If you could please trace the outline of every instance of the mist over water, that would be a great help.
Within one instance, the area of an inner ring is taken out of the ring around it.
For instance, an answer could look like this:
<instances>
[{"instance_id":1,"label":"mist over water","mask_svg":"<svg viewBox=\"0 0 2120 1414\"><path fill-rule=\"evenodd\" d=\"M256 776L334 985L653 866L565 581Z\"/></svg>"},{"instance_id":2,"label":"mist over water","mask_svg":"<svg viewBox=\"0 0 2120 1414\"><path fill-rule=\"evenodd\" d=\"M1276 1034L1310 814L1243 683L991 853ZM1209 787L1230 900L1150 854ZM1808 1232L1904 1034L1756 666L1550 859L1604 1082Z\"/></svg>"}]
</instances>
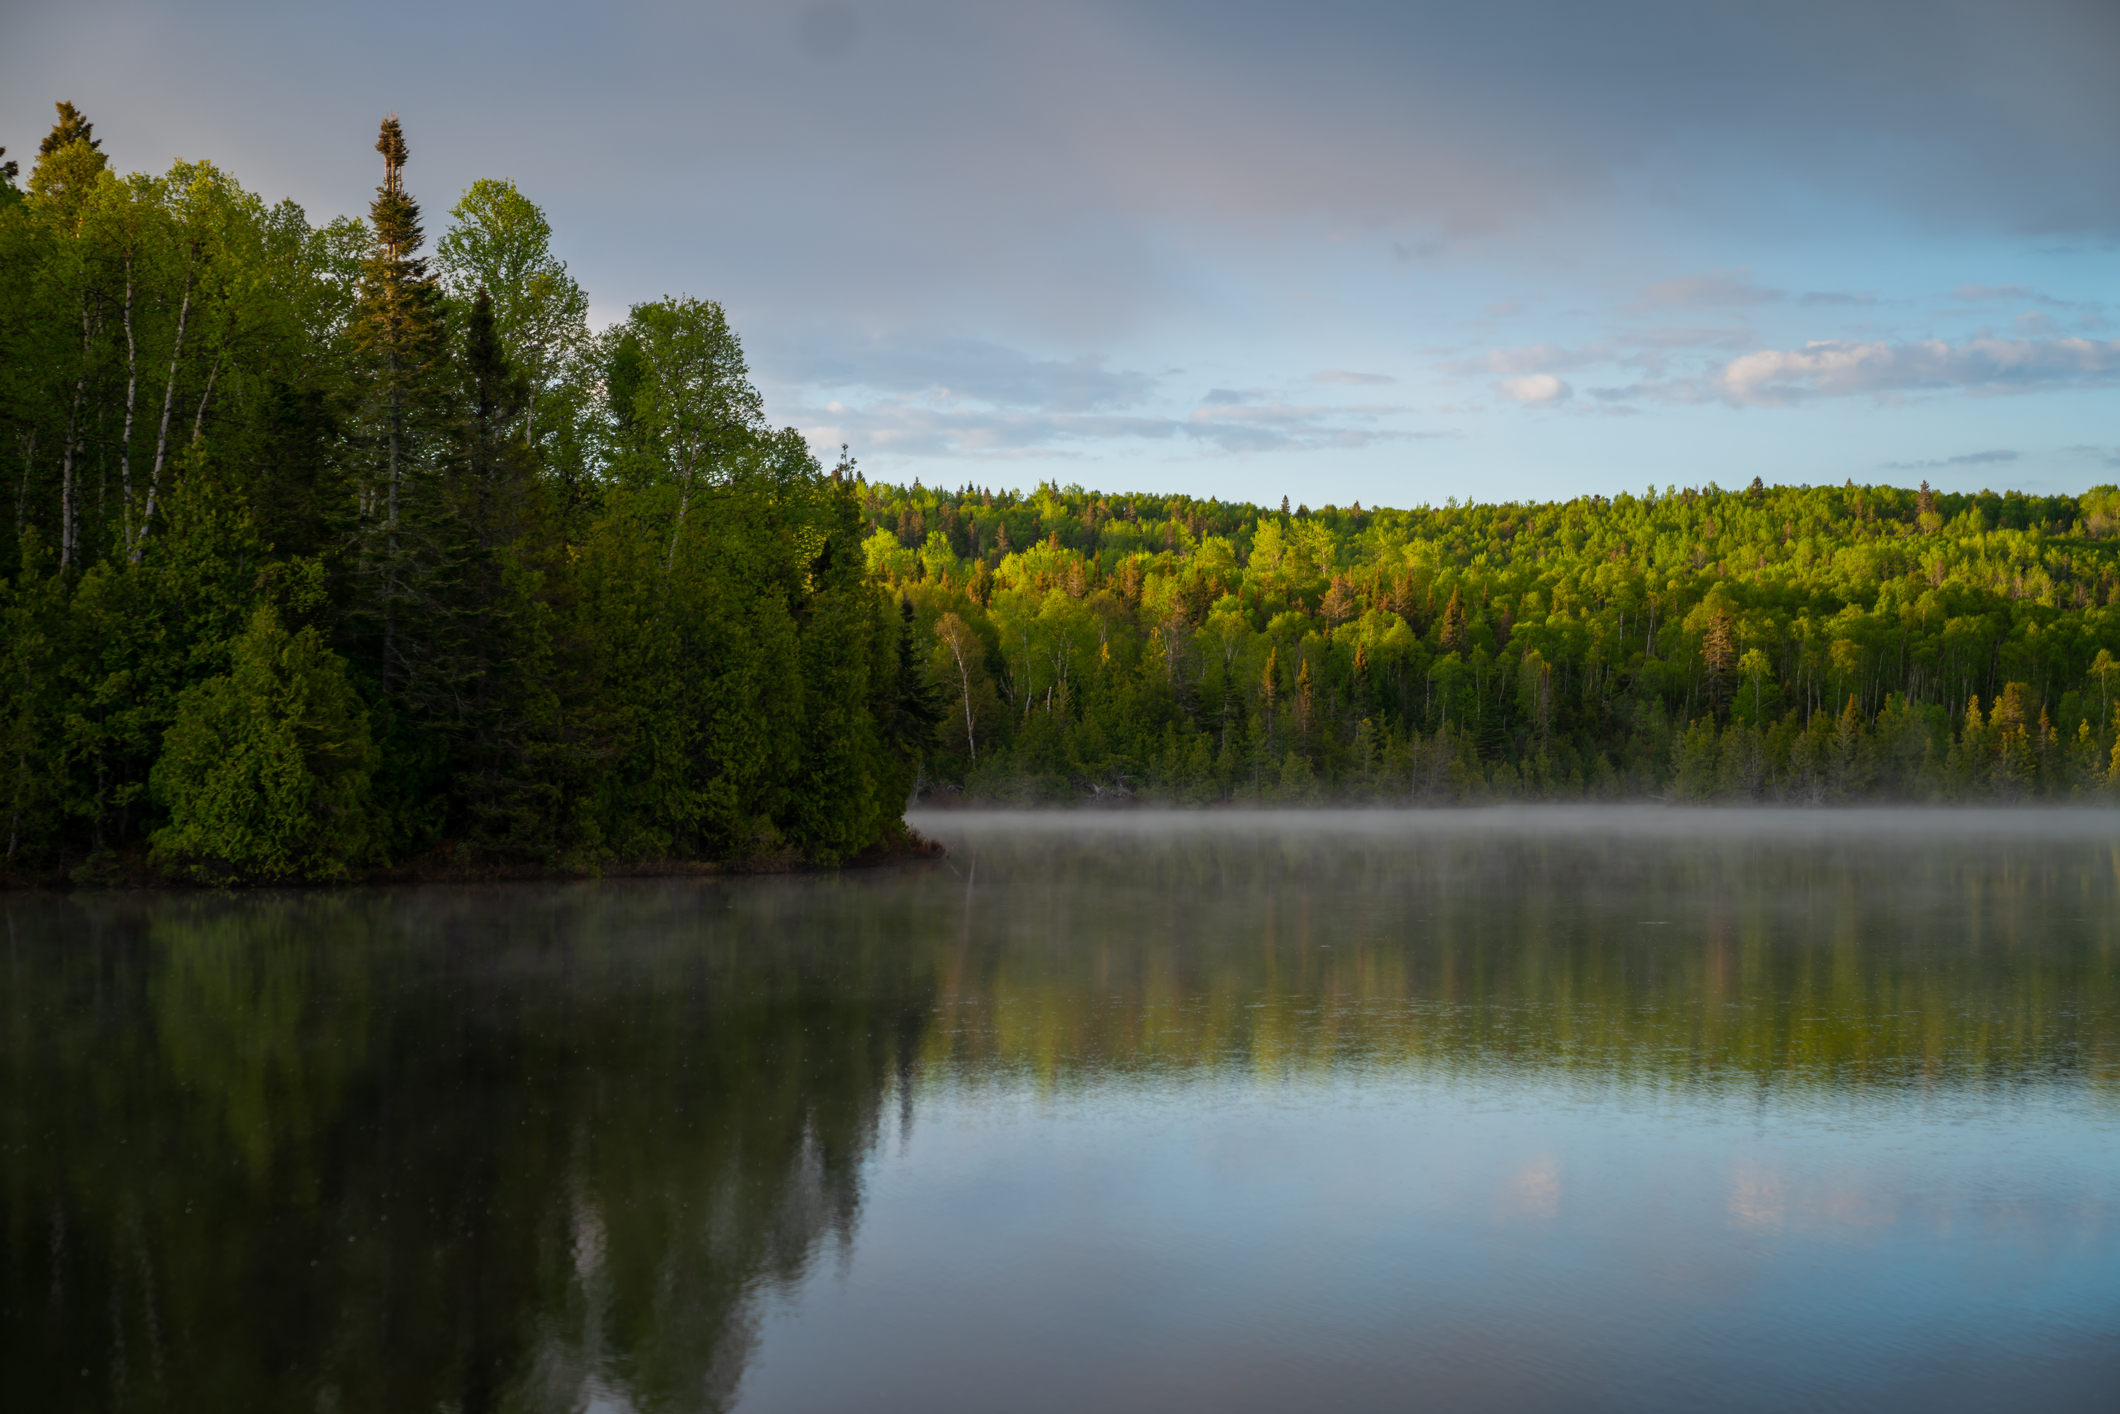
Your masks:
<instances>
[{"instance_id":1,"label":"mist over water","mask_svg":"<svg viewBox=\"0 0 2120 1414\"><path fill-rule=\"evenodd\" d=\"M2112 812L1711 812L1537 809L1518 812L923 814L914 823L951 847L946 863L849 875L229 896L83 894L0 898L9 943L0 1053L5 1234L0 1353L34 1407L605 1409L1555 1409L2107 1407L2120 1376L2120 830Z\"/></svg>"}]
</instances>

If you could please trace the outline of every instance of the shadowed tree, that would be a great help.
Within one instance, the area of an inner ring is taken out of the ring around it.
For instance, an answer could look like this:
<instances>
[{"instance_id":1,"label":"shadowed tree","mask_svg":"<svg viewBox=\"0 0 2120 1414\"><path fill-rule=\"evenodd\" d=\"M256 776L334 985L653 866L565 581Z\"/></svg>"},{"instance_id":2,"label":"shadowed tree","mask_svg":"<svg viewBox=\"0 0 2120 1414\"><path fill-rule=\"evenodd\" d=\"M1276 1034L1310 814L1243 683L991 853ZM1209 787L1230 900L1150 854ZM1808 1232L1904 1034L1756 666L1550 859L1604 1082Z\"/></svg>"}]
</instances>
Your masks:
<instances>
[{"instance_id":1,"label":"shadowed tree","mask_svg":"<svg viewBox=\"0 0 2120 1414\"><path fill-rule=\"evenodd\" d=\"M440 293L418 251L424 241L419 206L406 192L402 173L410 152L395 115L383 120L375 148L384 160L384 179L369 210L374 244L362 266L353 339L360 356L369 436L374 455L361 495L367 539L362 567L373 579L370 602L381 621L379 676L386 699L402 686L406 659L399 635L418 589L414 565L421 527L407 525L412 494L420 491L438 451L446 394L439 381L447 356Z\"/></svg>"},{"instance_id":2,"label":"shadowed tree","mask_svg":"<svg viewBox=\"0 0 2120 1414\"><path fill-rule=\"evenodd\" d=\"M1702 653L1707 672L1707 692L1711 708L1719 713L1729 697L1738 660L1734 635L1728 615L1718 613L1711 616L1703 634Z\"/></svg>"},{"instance_id":3,"label":"shadowed tree","mask_svg":"<svg viewBox=\"0 0 2120 1414\"><path fill-rule=\"evenodd\" d=\"M58 121L42 141L39 148L40 156L49 155L65 148L76 142L86 143L91 149L100 150L100 140L93 138L93 124L69 101L59 101L55 106Z\"/></svg>"}]
</instances>

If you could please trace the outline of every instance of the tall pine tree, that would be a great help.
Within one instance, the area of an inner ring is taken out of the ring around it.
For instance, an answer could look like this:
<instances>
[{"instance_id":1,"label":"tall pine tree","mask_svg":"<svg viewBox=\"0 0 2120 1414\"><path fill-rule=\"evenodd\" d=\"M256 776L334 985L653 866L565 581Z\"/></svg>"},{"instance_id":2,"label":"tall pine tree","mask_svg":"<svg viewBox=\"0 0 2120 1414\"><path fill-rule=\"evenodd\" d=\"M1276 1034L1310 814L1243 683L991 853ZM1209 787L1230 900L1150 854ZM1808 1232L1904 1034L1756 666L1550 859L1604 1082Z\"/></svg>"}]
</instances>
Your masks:
<instances>
[{"instance_id":1,"label":"tall pine tree","mask_svg":"<svg viewBox=\"0 0 2120 1414\"><path fill-rule=\"evenodd\" d=\"M359 353L373 452L371 471L361 496L366 534L362 566L373 581L369 596L380 620L380 677L386 700L403 689L407 653L401 638L408 607L416 598L416 536L407 515L436 454L437 422L445 410L440 380L447 353L441 296L418 251L424 241L419 206L405 191L402 171L410 154L399 122L394 114L383 121L375 148L384 158L385 177L370 208L374 245L361 270L358 309L352 332Z\"/></svg>"}]
</instances>

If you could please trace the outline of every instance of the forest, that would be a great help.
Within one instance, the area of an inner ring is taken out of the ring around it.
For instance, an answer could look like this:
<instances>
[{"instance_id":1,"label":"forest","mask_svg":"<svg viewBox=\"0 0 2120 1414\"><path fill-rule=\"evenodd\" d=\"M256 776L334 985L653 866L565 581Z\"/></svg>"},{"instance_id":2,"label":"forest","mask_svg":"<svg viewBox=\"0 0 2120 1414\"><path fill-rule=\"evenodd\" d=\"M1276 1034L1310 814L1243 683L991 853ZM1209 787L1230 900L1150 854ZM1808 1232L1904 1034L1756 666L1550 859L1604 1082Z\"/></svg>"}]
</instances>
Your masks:
<instances>
[{"instance_id":1,"label":"forest","mask_svg":"<svg viewBox=\"0 0 2120 1414\"><path fill-rule=\"evenodd\" d=\"M933 799L1416 803L1630 798L1690 802L2092 802L2120 789L2114 713L2120 712L2120 492L2107 485L2074 498L1865 486L1766 486L1703 486L1540 504L1289 508L1043 486L1029 497L977 488L865 487L869 566L912 604L945 705L940 745L923 766L922 789Z\"/></svg>"},{"instance_id":2,"label":"forest","mask_svg":"<svg viewBox=\"0 0 2120 1414\"><path fill-rule=\"evenodd\" d=\"M2120 790L2119 490L2055 497L1866 486L1701 486L1547 504L1276 507L1045 484L1030 492L871 484L846 453L826 469L796 428L772 426L722 307L691 297L645 302L598 331L539 206L508 180L474 182L429 247L398 120L382 122L370 216L313 223L293 202L268 203L208 161L122 176L86 116L65 102L33 158L0 169L0 639L0 879L215 883L352 879L391 869L595 869L663 863L828 866L917 846L902 821L907 801L1429 804L1544 799L1719 801L2092 801Z\"/></svg>"},{"instance_id":3,"label":"forest","mask_svg":"<svg viewBox=\"0 0 2120 1414\"><path fill-rule=\"evenodd\" d=\"M431 251L405 174L411 149L396 118L382 122L371 215L313 225L294 203L268 204L210 162L181 162L160 176L114 172L87 117L65 102L24 177L20 158L0 163L0 470L10 507L0 551L0 787L6 878L227 882L361 878L384 866L600 868L630 860L832 864L907 845L902 814L938 711L902 602L866 566L859 495L846 463L826 471L794 430L770 426L722 308L702 299L655 300L592 334L585 294L552 252L548 220L511 182L482 179L461 195Z\"/></svg>"}]
</instances>

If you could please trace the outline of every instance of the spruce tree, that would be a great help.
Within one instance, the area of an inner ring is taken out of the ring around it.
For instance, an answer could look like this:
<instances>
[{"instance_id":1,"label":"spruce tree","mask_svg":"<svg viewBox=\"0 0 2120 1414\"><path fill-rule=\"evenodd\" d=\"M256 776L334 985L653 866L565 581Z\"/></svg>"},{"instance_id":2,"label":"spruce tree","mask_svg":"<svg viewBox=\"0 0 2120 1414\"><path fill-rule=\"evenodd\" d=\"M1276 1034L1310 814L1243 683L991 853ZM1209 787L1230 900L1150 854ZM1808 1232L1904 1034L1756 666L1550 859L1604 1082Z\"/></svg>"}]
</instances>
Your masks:
<instances>
[{"instance_id":1,"label":"spruce tree","mask_svg":"<svg viewBox=\"0 0 2120 1414\"><path fill-rule=\"evenodd\" d=\"M416 680L410 706L449 740L454 806L452 829L480 847L515 856L547 856L555 847L561 766L557 753L560 688L548 613L539 598L557 557L546 531L547 498L524 434L530 390L502 348L490 294L481 287L474 297L464 340L461 444L441 473L448 492L435 528L426 658L435 671Z\"/></svg>"},{"instance_id":2,"label":"spruce tree","mask_svg":"<svg viewBox=\"0 0 2120 1414\"><path fill-rule=\"evenodd\" d=\"M394 114L383 121L375 149L384 158L384 181L371 205L370 218L375 244L362 266L353 336L364 363L362 371L376 456L362 499L370 543L365 557L382 622L379 671L385 697L397 690L406 672L400 637L410 579L406 517L409 488L433 453L436 376L447 354L438 288L417 253L424 240L418 204L405 191L402 171L410 154L400 125Z\"/></svg>"},{"instance_id":3,"label":"spruce tree","mask_svg":"<svg viewBox=\"0 0 2120 1414\"><path fill-rule=\"evenodd\" d=\"M47 156L62 150L76 142L84 142L93 150L100 150L100 140L93 138L93 125L70 102L62 101L55 104L58 120L40 144L40 156Z\"/></svg>"},{"instance_id":4,"label":"spruce tree","mask_svg":"<svg viewBox=\"0 0 2120 1414\"><path fill-rule=\"evenodd\" d=\"M938 690L917 647L915 609L909 597L901 599L901 620L897 637L894 708L888 727L888 738L904 759L916 764L934 744L945 713Z\"/></svg>"},{"instance_id":5,"label":"spruce tree","mask_svg":"<svg viewBox=\"0 0 2120 1414\"><path fill-rule=\"evenodd\" d=\"M1702 652L1707 672L1708 697L1712 707L1719 710L1729 697L1738 658L1738 654L1730 620L1727 615L1718 613L1710 617L1703 636Z\"/></svg>"},{"instance_id":6,"label":"spruce tree","mask_svg":"<svg viewBox=\"0 0 2120 1414\"><path fill-rule=\"evenodd\" d=\"M1440 645L1443 652L1462 652L1467 646L1468 625L1466 612L1459 589L1454 586L1442 618Z\"/></svg>"}]
</instances>

